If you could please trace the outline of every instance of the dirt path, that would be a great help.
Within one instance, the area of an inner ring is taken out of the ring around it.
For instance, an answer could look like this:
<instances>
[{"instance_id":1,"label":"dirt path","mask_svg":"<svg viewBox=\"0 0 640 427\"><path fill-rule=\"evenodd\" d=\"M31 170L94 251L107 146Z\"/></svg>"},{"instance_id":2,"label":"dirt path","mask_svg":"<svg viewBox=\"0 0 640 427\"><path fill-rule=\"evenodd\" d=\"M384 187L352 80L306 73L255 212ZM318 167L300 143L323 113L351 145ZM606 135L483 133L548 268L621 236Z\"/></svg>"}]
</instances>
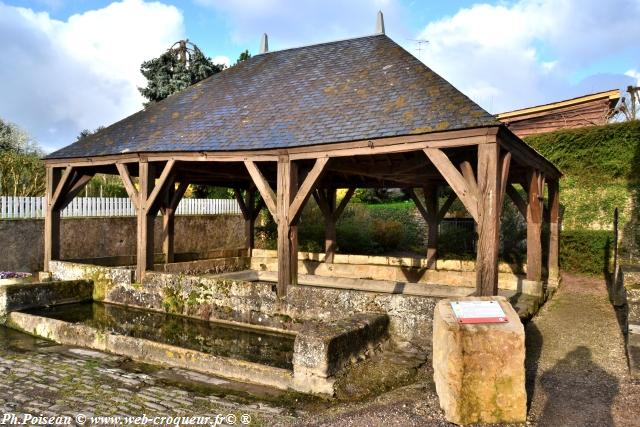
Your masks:
<instances>
[{"instance_id":1,"label":"dirt path","mask_svg":"<svg viewBox=\"0 0 640 427\"><path fill-rule=\"evenodd\" d=\"M527 326L527 388L531 404L529 418L532 423L542 426L640 426L640 383L629 378L623 337L613 307L609 302L604 280L579 276L563 275L563 284L557 293Z\"/></svg>"}]
</instances>

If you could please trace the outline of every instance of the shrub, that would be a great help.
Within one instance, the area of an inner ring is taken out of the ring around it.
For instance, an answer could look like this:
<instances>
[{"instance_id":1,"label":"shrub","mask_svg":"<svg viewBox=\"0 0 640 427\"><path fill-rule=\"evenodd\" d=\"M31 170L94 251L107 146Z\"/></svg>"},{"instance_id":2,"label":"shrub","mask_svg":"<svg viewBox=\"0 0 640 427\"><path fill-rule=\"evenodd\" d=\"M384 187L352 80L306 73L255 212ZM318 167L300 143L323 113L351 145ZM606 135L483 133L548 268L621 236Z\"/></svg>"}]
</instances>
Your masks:
<instances>
[{"instance_id":1,"label":"shrub","mask_svg":"<svg viewBox=\"0 0 640 427\"><path fill-rule=\"evenodd\" d=\"M573 272L595 274L601 274L609 271L610 264L613 251L613 236L611 231L603 230L575 230L561 232L560 247L560 264L562 269L566 271Z\"/></svg>"}]
</instances>

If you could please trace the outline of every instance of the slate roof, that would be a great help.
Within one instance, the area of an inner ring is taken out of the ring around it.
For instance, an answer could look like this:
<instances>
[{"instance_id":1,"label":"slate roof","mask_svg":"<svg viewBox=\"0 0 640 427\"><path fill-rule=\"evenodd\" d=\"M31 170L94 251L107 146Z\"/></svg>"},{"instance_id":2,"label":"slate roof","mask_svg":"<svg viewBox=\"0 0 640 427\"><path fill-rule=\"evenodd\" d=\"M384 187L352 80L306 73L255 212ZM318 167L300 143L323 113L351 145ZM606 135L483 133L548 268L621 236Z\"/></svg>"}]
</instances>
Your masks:
<instances>
[{"instance_id":1,"label":"slate roof","mask_svg":"<svg viewBox=\"0 0 640 427\"><path fill-rule=\"evenodd\" d=\"M223 71L118 122L93 135L50 154L47 158L67 158L96 156L135 152L202 151L227 151L286 148L438 131L500 125L495 118L385 35L376 35L272 52L255 56L240 64Z\"/></svg>"}]
</instances>

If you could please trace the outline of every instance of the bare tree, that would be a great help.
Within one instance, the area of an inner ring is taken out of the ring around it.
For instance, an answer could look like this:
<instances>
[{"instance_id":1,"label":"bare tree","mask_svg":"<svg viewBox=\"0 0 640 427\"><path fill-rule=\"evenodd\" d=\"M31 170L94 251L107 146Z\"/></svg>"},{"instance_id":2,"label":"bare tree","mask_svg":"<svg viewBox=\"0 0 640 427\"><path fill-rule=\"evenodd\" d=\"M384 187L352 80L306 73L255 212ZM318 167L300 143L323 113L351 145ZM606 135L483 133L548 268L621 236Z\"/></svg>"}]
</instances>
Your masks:
<instances>
[{"instance_id":1,"label":"bare tree","mask_svg":"<svg viewBox=\"0 0 640 427\"><path fill-rule=\"evenodd\" d=\"M626 121L636 120L640 119L640 86L628 86L627 89L628 97L623 97L617 107L616 112L622 115Z\"/></svg>"}]
</instances>

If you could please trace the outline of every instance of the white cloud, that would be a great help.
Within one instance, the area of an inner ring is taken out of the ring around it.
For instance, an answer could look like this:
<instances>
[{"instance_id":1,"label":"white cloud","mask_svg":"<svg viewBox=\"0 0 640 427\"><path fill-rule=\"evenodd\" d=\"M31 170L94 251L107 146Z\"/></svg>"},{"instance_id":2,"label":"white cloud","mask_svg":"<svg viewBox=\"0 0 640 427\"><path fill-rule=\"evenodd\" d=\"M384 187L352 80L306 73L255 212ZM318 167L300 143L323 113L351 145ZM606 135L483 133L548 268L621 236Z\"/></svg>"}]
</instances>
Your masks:
<instances>
[{"instance_id":1,"label":"white cloud","mask_svg":"<svg viewBox=\"0 0 640 427\"><path fill-rule=\"evenodd\" d=\"M640 72L634 69L632 69L625 72L625 75L634 79L636 79L636 83L635 84L640 86Z\"/></svg>"},{"instance_id":2,"label":"white cloud","mask_svg":"<svg viewBox=\"0 0 640 427\"><path fill-rule=\"evenodd\" d=\"M212 62L215 64L221 65L221 64L225 66L225 67L229 67L231 63L229 57L221 55L220 55L212 58Z\"/></svg>"},{"instance_id":3,"label":"white cloud","mask_svg":"<svg viewBox=\"0 0 640 427\"><path fill-rule=\"evenodd\" d=\"M262 34L267 33L269 37L269 46L272 50L357 36L369 35L375 32L376 15L379 10L383 11L387 29L393 29L398 34L409 37L410 33L403 23L407 21L405 15L406 11L400 4L400 0L325 0L321 1L313 0L245 0L241 1L219 0L195 0L200 4L211 8L224 15L227 20L232 39L238 43L247 44L256 51Z\"/></svg>"},{"instance_id":4,"label":"white cloud","mask_svg":"<svg viewBox=\"0 0 640 427\"><path fill-rule=\"evenodd\" d=\"M0 4L0 38L4 41L0 46L0 117L17 123L34 135L46 149L58 148L72 142L81 129L107 125L140 109L143 101L136 88L146 83L138 70L142 62L158 55L175 41L184 37L183 16L174 6L140 0L125 0L100 9L71 16L66 22L54 19L47 13Z\"/></svg>"},{"instance_id":5,"label":"white cloud","mask_svg":"<svg viewBox=\"0 0 640 427\"><path fill-rule=\"evenodd\" d=\"M612 75L592 76L574 87L569 83L573 75L584 68L615 55L631 51L640 54L637 42L640 37L640 28L637 24L640 17L640 0L612 0L605 2L598 0L521 0L514 3L493 5L481 4L460 10L454 15L428 24L417 37L429 40L421 59L436 71L490 111L497 112L583 94L589 91L603 90L623 86L628 79L621 74L616 77Z\"/></svg>"}]
</instances>

